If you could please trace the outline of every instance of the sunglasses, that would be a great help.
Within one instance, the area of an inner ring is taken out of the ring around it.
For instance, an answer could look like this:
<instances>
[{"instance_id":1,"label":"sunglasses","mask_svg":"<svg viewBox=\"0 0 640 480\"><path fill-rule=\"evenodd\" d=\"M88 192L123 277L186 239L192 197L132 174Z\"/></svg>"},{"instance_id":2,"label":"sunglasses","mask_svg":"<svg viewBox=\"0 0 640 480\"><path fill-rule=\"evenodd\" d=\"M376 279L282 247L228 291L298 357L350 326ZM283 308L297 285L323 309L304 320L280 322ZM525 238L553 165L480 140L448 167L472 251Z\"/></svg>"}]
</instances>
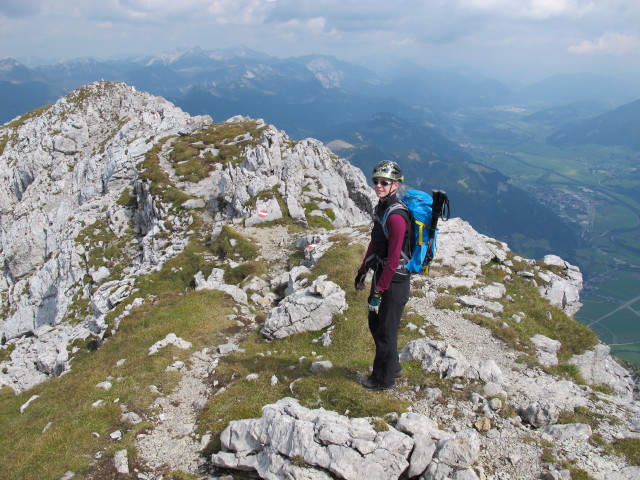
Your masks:
<instances>
[{"instance_id":1,"label":"sunglasses","mask_svg":"<svg viewBox=\"0 0 640 480\"><path fill-rule=\"evenodd\" d=\"M381 185L385 187L393 184L395 182L393 181L387 180L373 179L372 181L374 185Z\"/></svg>"}]
</instances>

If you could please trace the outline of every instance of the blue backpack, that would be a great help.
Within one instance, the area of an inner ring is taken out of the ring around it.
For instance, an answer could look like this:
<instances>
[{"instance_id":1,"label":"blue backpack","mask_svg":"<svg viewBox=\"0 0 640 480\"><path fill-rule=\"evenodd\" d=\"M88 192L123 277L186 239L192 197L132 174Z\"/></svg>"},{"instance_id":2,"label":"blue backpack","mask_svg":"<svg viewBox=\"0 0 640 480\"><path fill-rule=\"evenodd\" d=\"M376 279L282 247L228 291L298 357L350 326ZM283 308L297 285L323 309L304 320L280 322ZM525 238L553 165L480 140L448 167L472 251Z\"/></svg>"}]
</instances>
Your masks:
<instances>
[{"instance_id":1,"label":"blue backpack","mask_svg":"<svg viewBox=\"0 0 640 480\"><path fill-rule=\"evenodd\" d=\"M412 273L423 273L428 274L429 265L435 256L436 250L436 243L438 234L437 225L438 219L442 217L445 221L450 217L449 202L445 191L433 190L431 195L419 190L408 190L401 198L401 203L394 204L386 211L381 221L384 233L388 237L386 222L388 215L394 211L400 209L407 211L412 222L413 232L411 239L410 250L411 254L408 259L403 251L403 257L406 262L406 269Z\"/></svg>"}]
</instances>

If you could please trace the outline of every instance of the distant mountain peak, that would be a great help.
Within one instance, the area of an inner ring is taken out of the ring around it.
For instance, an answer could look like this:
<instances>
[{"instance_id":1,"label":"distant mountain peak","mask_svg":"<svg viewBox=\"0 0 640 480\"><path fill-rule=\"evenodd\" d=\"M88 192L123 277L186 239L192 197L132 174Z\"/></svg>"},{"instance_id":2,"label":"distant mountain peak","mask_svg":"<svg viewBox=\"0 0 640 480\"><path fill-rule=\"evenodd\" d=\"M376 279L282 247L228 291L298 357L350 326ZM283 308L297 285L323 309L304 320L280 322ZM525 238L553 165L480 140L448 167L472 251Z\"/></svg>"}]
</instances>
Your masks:
<instances>
[{"instance_id":1,"label":"distant mountain peak","mask_svg":"<svg viewBox=\"0 0 640 480\"><path fill-rule=\"evenodd\" d=\"M27 70L26 66L12 58L9 57L4 59L0 59L0 72L9 72L16 69L23 69Z\"/></svg>"},{"instance_id":2,"label":"distant mountain peak","mask_svg":"<svg viewBox=\"0 0 640 480\"><path fill-rule=\"evenodd\" d=\"M22 65L21 63L10 57L5 57L7 58L0 59L0 67L4 68L18 65Z\"/></svg>"}]
</instances>

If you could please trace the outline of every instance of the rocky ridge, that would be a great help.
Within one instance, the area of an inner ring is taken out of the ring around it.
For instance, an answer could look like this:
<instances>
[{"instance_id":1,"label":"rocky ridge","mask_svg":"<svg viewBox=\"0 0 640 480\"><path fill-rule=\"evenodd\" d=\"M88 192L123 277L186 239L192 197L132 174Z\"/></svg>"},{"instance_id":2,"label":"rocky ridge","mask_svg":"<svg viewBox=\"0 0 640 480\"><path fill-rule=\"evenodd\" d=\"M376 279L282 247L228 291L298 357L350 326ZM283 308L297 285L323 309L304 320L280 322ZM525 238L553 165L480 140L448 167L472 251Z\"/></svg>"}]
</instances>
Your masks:
<instances>
[{"instance_id":1,"label":"rocky ridge","mask_svg":"<svg viewBox=\"0 0 640 480\"><path fill-rule=\"evenodd\" d=\"M97 82L72 93L40 113L19 118L3 127L0 169L0 257L3 266L0 287L3 315L0 325L3 342L15 340L12 362L1 363L0 383L20 391L68 369L67 347L76 339L102 338L107 330L105 316L136 291L136 278L159 268L185 248L196 212L205 210L210 221L253 224L282 219L282 207L296 221L305 226L309 220L320 219L329 227L366 222L365 206L371 202L362 173L313 139L292 143L286 134L260 121L251 121L260 136L234 163L228 162L198 182L181 180L170 160L172 142L212 125L211 117L191 117L165 100L117 83ZM178 206L152 192L156 182L146 175L143 161L154 146L160 148L156 158L168 179L187 195ZM84 238L99 235L126 240L125 248L130 250L130 263L119 272L106 264L106 242L98 239L93 245ZM75 305L88 301L81 324L70 331L64 319L78 316ZM222 140L219 148L248 140L249 133ZM232 125L248 120L238 116L222 125ZM91 261L96 255L104 261ZM220 231L214 227L213 237Z\"/></svg>"},{"instance_id":2,"label":"rocky ridge","mask_svg":"<svg viewBox=\"0 0 640 480\"><path fill-rule=\"evenodd\" d=\"M146 300L138 298L108 325L105 316L136 291L137 277L156 269L184 249L196 217L209 219L213 239L224 225L233 225L260 247L258 258L275 259L268 272L240 285L227 285L220 271L194 277L196 288L220 289L234 298L238 323L273 340L307 330L318 331L324 345L330 345L336 314L348 308L341 287L322 277L307 286L305 275L332 246L329 235L318 222L365 245L366 233L351 226L367 223L372 197L362 173L312 139L294 143L275 128L255 120L259 135L236 160L229 160L196 182L185 180L171 156L172 143L210 127L209 117L190 117L165 101L120 84L96 83L65 97L42 113L14 121L0 132L2 284L4 349L11 347L10 359L1 361L0 383L20 392L69 370L77 338L104 341L106 333L117 334L119 320ZM571 315L577 311L582 280L579 270L553 255L536 262L513 255L505 244L483 236L459 218L441 224L438 257L432 276L415 278L408 313L427 319L437 333L409 324L402 328L417 329L420 337L402 346L402 358L448 381L455 392L471 381L482 391L448 397L442 389L411 386L391 393L411 400L409 412L388 416L386 434L376 430L374 420L301 407L293 397L264 406L262 417L231 422L221 437L222 449L211 457L201 454L211 439L197 432L197 415L209 399L225 388L217 385L216 372L219 360L242 347L242 335L191 353L190 362L174 362L166 367L182 376L174 392L158 392L153 412L146 419L153 427L137 436L136 448L142 464L131 474L125 448L114 455L114 470L143 479L161 479L166 468L215 479L234 468L254 471L263 478L357 478L367 474L376 478L399 478L401 474L428 479L570 478L560 459L599 479L637 479L639 469L588 440L595 434L605 442L640 436L640 409L630 374L611 358L604 344L571 358L590 385L608 387L598 390L557 376L544 368L558 363L559 341L540 334L530 340L539 365L520 361L522 353L494 335L491 328L513 329L526 318L518 312L509 324L498 319L511 300L504 285L515 278L524 279L549 301L548 316L555 317L553 306ZM88 260L95 247L85 242L87 228L102 220L116 237L130 237L131 265L120 271L107 264L97 268ZM177 207L158 194L141 163L157 145L157 160L175 186L188 195ZM558 423L558 411L584 408L606 419L593 428L585 423ZM291 235L286 226L259 226L285 216L309 228L306 234ZM170 344L191 352L191 344L173 334L153 345L150 356ZM66 321L74 311L74 297L91 305L79 323ZM290 269L281 256L292 249L305 252L300 265ZM543 462L544 444L555 444L558 462ZM141 418L121 404L123 424L136 424ZM317 370L332 368L330 357L311 364ZM487 281L487 268L500 272L501 281ZM284 287L284 297L275 306L274 288ZM136 207L121 201L124 193L132 192ZM238 117L223 123L229 126L251 120ZM444 297L454 299L450 309L440 305ZM246 141L248 133L232 138L229 143ZM267 316L264 324L256 322L259 311ZM114 431L112 438L116 443L123 434ZM109 379L96 388L111 388Z\"/></svg>"},{"instance_id":3,"label":"rocky ridge","mask_svg":"<svg viewBox=\"0 0 640 480\"><path fill-rule=\"evenodd\" d=\"M302 409L294 399L285 399L265 407L261 418L232 422L222 436L222 452L213 455L212 464L227 468L256 471L261 478L356 478L371 474L378 478L398 478L396 471L412 472L409 478L436 479L570 478L570 471L542 462L543 443L558 444L568 462L596 478L631 479L640 472L640 468L627 465L623 459L605 455L588 440L596 433L611 441L620 438L640 438L637 424L640 404L633 397L635 384L629 373L617 364L599 362L602 374L597 382L589 372L594 366L593 355L604 354L605 346L598 344L592 352L571 359L594 385L605 383L611 388L611 396L517 361L522 352L512 349L488 330L464 317L470 313L495 318L497 301L506 299L506 290L494 284L487 285L481 268L492 264L509 275L518 275L535 284L553 276L556 282L564 282L562 296L549 296L550 303L571 312L577 307L565 298L574 298L581 284L578 269L551 255L539 262L513 256L506 245L475 232L469 224L459 219L453 219L440 225L441 248L435 270L446 272L424 278L414 277L414 287L423 293L412 296L408 306L409 313L425 318L437 329L439 338L426 334L402 347L401 361L420 361L423 369L453 382L453 388L463 390L466 381L480 381L482 391L460 400L449 398L438 388L413 388L411 411L391 420L392 431L406 434L394 440L395 449L383 454L377 453L386 440L373 432L369 423L324 411ZM597 432L585 423L558 423L560 411L571 411L582 408L610 418L613 423L603 424ZM442 293L437 290L458 288L462 282L470 290L458 311L434 307ZM326 331L322 338L331 337L322 317L313 330ZM536 284L541 295L561 287ZM536 353L543 358L550 353L545 344L536 347ZM312 467L301 471L294 460L300 457ZM527 266L527 270L515 270L511 257ZM301 294L305 289L299 285L290 295ZM409 442L410 456L403 449L404 442ZM292 321L291 335L299 331ZM557 269L561 262L564 274ZM504 415L510 409L513 416Z\"/></svg>"}]
</instances>

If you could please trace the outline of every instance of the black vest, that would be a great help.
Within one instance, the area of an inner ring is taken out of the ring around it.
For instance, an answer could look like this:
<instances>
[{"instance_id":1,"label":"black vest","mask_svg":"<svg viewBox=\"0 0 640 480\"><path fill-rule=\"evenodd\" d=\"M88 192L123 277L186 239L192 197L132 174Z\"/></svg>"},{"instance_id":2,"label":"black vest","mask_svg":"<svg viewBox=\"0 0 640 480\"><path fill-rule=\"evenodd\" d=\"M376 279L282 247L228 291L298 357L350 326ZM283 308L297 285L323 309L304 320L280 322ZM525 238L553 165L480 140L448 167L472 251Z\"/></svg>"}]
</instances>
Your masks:
<instances>
[{"instance_id":1,"label":"black vest","mask_svg":"<svg viewBox=\"0 0 640 480\"><path fill-rule=\"evenodd\" d=\"M367 262L368 266L376 270L384 265L387 258L388 246L388 239L385 233L381 222L387 209L392 205L402 203L397 194L393 194L392 196L386 199L379 201L378 205L374 208L373 217L374 222L370 241L373 248L372 256L376 257ZM401 215L405 220L407 224L407 228L405 232L402 247L402 253L406 256L404 261L401 254L400 265L397 272L399 272L402 266L406 265L406 259L410 258L411 253L410 249L411 227L412 227L409 214L406 208L398 208L389 215L397 214Z\"/></svg>"}]
</instances>

